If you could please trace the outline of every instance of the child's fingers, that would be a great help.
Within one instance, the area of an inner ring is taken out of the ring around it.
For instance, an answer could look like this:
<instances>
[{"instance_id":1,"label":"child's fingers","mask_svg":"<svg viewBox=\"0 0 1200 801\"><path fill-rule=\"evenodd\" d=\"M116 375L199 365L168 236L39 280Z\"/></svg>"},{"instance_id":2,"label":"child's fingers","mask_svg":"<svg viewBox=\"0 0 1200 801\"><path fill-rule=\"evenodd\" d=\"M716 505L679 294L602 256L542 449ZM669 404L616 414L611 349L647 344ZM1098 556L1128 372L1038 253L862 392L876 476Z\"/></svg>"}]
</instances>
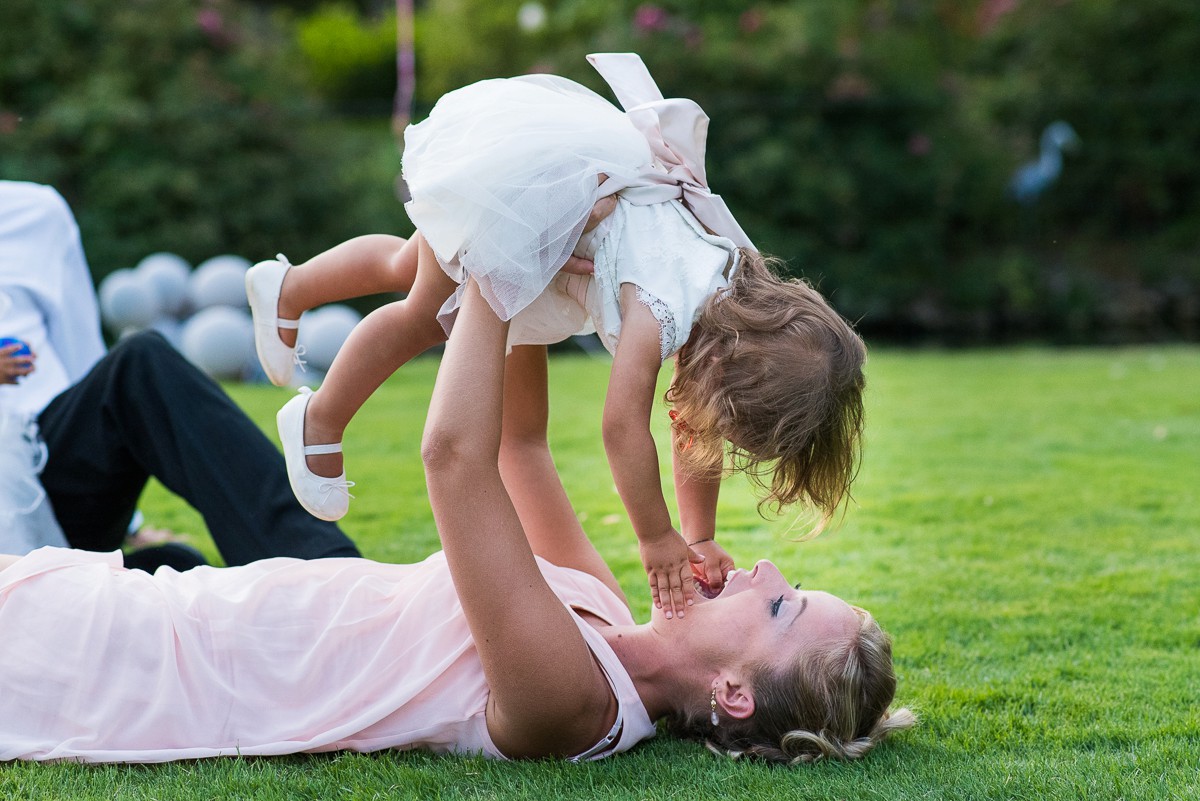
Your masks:
<instances>
[{"instance_id":1,"label":"child's fingers","mask_svg":"<svg viewBox=\"0 0 1200 801\"><path fill-rule=\"evenodd\" d=\"M657 574L651 573L649 577L649 581L653 603L656 608L662 608L662 604L658 581Z\"/></svg>"},{"instance_id":2,"label":"child's fingers","mask_svg":"<svg viewBox=\"0 0 1200 801\"><path fill-rule=\"evenodd\" d=\"M693 603L694 589L694 581L686 564L682 570L669 572L671 596L670 594L671 609L676 617L685 617L686 606Z\"/></svg>"},{"instance_id":3,"label":"child's fingers","mask_svg":"<svg viewBox=\"0 0 1200 801\"><path fill-rule=\"evenodd\" d=\"M665 571L660 574L659 584L660 592L663 599L663 606L667 619L671 619L682 611L681 588L678 576L669 571Z\"/></svg>"},{"instance_id":4,"label":"child's fingers","mask_svg":"<svg viewBox=\"0 0 1200 801\"><path fill-rule=\"evenodd\" d=\"M682 590L682 598L684 606L690 606L694 604L695 590L694 578L691 573L686 564L684 568L681 572ZM682 609L679 615L683 615Z\"/></svg>"},{"instance_id":5,"label":"child's fingers","mask_svg":"<svg viewBox=\"0 0 1200 801\"><path fill-rule=\"evenodd\" d=\"M703 566L704 574L704 578L709 587L714 590L719 590L723 587L724 581L724 576L722 572L721 565L715 559L711 563L707 563Z\"/></svg>"}]
</instances>

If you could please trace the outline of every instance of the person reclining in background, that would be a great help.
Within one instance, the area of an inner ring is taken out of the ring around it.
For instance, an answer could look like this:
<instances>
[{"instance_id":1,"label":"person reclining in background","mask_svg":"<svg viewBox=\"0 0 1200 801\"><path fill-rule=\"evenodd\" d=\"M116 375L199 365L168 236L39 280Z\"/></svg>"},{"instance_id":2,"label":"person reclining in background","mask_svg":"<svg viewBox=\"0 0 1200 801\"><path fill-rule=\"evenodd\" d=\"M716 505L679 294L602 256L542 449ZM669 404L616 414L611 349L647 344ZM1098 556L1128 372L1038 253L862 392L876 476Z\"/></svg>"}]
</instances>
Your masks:
<instances>
[{"instance_id":1,"label":"person reclining in background","mask_svg":"<svg viewBox=\"0 0 1200 801\"><path fill-rule=\"evenodd\" d=\"M188 362L157 334L143 333L124 339L106 356L95 296L73 214L53 188L24 182L0 181L0 337L16 338L30 347L29 356L15 356L19 344L0 348L0 428L5 446L0 457L0 479L6 490L23 494L18 502L0 493L0 552L23 552L40 544L59 544L87 550L116 550L124 543L142 491L151 475L200 511L227 565L284 555L310 558L359 555L356 546L334 525L313 519L294 501L280 452L218 386ZM181 569L203 563L201 554L176 542L130 553L126 564L151 569L166 563Z\"/></svg>"}]
</instances>

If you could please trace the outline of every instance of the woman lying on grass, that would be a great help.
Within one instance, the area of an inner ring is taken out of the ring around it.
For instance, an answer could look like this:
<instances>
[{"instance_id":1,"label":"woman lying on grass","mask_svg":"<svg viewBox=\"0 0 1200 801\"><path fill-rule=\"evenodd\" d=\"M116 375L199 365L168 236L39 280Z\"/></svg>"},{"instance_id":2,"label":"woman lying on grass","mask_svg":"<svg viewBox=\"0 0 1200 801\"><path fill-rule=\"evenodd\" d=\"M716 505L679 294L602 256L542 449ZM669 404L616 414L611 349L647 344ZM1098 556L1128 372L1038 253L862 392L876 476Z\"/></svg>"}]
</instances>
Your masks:
<instances>
[{"instance_id":1,"label":"woman lying on grass","mask_svg":"<svg viewBox=\"0 0 1200 801\"><path fill-rule=\"evenodd\" d=\"M658 608L647 625L635 625L613 576L585 537L557 480L546 443L544 399L545 363L544 348L518 348L505 360L505 328L471 284L440 369L426 427L423 452L430 498L444 551L416 565L383 564L361 559L269 559L240 567L147 573L121 568L119 555L48 549L0 562L0 759L154 762L198 757L409 748L513 758L595 759L627 749L653 734L658 719L725 752L788 762L860 757L888 733L912 724L909 711L888 712L895 686L888 639L869 614L825 593L792 589L770 562L735 572L717 598L699 600L686 617L667 622Z\"/></svg>"}]
</instances>

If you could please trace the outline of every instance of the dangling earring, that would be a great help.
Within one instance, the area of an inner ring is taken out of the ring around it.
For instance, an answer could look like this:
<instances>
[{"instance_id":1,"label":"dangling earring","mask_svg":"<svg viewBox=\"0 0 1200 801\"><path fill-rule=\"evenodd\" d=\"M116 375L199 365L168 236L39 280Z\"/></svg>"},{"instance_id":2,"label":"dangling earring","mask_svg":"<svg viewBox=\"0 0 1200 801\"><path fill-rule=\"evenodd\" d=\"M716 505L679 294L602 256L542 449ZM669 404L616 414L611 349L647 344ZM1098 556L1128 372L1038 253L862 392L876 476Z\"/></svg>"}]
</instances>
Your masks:
<instances>
[{"instance_id":1,"label":"dangling earring","mask_svg":"<svg viewBox=\"0 0 1200 801\"><path fill-rule=\"evenodd\" d=\"M711 713L710 718L711 724L715 727L719 725L719 719L717 709L716 691L714 687L710 700Z\"/></svg>"}]
</instances>

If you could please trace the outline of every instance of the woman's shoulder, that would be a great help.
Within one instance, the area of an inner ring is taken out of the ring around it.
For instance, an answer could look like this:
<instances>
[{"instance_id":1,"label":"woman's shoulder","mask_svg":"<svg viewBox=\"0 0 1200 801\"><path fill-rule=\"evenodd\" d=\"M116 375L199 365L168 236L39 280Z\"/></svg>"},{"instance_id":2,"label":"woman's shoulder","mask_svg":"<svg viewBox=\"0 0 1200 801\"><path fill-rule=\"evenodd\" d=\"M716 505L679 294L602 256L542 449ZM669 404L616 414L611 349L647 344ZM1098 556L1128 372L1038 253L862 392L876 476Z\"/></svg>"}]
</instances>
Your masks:
<instances>
[{"instance_id":1,"label":"woman's shoulder","mask_svg":"<svg viewBox=\"0 0 1200 801\"><path fill-rule=\"evenodd\" d=\"M604 625L632 625L634 621L625 600L596 576L579 569L557 565L539 556L537 560L540 569L550 588L565 606L577 614L589 617Z\"/></svg>"}]
</instances>

